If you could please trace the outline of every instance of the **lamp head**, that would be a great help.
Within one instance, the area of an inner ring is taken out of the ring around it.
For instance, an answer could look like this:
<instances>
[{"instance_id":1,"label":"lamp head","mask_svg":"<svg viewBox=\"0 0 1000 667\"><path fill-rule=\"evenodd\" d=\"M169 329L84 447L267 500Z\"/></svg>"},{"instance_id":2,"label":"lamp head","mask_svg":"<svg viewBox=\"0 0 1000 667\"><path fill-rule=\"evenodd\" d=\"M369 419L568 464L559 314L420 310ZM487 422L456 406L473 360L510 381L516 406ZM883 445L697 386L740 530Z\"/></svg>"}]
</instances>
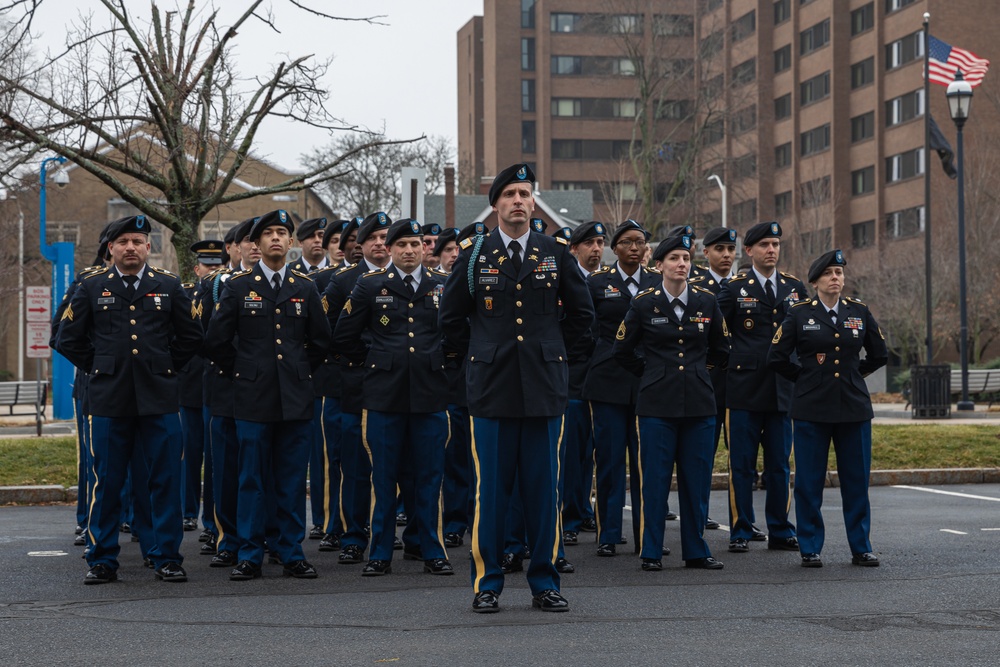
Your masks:
<instances>
[{"instance_id":1,"label":"lamp head","mask_svg":"<svg viewBox=\"0 0 1000 667\"><path fill-rule=\"evenodd\" d=\"M65 169L61 169L55 173L52 178L52 182L60 189L65 188L70 182L70 178L68 174Z\"/></svg>"},{"instance_id":2,"label":"lamp head","mask_svg":"<svg viewBox=\"0 0 1000 667\"><path fill-rule=\"evenodd\" d=\"M955 74L955 79L947 86L946 96L948 101L951 118L958 124L963 124L968 119L973 93L972 86L966 81L961 70L957 70Z\"/></svg>"}]
</instances>

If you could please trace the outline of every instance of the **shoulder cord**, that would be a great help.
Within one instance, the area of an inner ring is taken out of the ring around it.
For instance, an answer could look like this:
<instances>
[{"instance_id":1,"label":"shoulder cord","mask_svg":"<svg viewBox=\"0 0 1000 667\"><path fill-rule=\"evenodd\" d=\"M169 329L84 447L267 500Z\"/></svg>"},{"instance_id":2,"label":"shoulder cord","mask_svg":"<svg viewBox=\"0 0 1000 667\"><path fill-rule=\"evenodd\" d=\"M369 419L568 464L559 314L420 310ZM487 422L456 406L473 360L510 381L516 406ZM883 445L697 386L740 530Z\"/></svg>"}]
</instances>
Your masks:
<instances>
[{"instance_id":1,"label":"shoulder cord","mask_svg":"<svg viewBox=\"0 0 1000 667\"><path fill-rule=\"evenodd\" d=\"M467 275L468 277L468 285L470 296L473 296L475 290L474 285L475 265L481 249L481 247L485 239L485 235L476 235L478 236L469 259Z\"/></svg>"}]
</instances>

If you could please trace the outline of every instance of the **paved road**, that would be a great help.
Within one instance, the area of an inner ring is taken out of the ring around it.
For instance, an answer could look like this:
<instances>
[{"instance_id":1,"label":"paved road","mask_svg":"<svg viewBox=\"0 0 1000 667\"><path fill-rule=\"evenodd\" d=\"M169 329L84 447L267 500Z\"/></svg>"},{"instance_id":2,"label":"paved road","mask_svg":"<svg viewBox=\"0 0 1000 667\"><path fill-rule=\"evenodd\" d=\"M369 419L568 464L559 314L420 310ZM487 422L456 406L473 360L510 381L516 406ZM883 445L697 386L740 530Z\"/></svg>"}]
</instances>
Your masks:
<instances>
[{"instance_id":1,"label":"paved road","mask_svg":"<svg viewBox=\"0 0 1000 667\"><path fill-rule=\"evenodd\" d=\"M824 569L799 568L797 554L755 548L750 554L727 554L727 532L710 530L708 540L726 566L722 572L685 571L679 558L678 523L667 524L667 541L674 551L662 573L642 573L633 555L598 560L589 542L566 550L578 573L565 576L563 589L573 608L567 615L533 612L523 575L510 576L497 616L473 615L462 548L451 552L462 574L447 579L423 574L419 563L396 561L392 576L362 579L358 567L337 566L333 554L318 554L315 541L307 544L307 554L320 570L321 578L312 582L281 578L278 566L265 566L265 579L243 583L228 582L226 571L209 569L194 539L184 541L190 583L164 585L139 566L138 545L124 542L120 583L85 588L81 582L86 567L71 543L71 507L0 507L0 642L3 665L279 665L589 665L995 665L1000 634L1000 484L965 487L873 488L873 540L884 561L879 569L850 566L836 489L826 491L828 535ZM713 493L713 513L722 519L725 496ZM763 493L757 492L758 513L762 515Z\"/></svg>"}]
</instances>

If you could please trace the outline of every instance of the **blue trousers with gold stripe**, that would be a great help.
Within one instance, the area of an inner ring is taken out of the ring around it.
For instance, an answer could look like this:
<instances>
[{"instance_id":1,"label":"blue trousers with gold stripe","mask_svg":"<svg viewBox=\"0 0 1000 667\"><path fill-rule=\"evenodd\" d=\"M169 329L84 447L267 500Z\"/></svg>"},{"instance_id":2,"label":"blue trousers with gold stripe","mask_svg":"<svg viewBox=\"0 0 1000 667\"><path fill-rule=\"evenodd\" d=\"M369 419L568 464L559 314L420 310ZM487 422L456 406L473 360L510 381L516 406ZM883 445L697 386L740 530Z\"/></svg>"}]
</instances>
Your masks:
<instances>
[{"instance_id":1,"label":"blue trousers with gold stripe","mask_svg":"<svg viewBox=\"0 0 1000 667\"><path fill-rule=\"evenodd\" d=\"M212 486L212 462L210 446L206 446L205 429L203 418L203 407L190 407L180 406L180 414L184 444L183 489L183 508L184 518L198 518L199 507L202 511L202 525L210 532L214 532L213 518L214 504ZM204 465L204 482L202 471Z\"/></svg>"},{"instance_id":2,"label":"blue trousers with gold stripe","mask_svg":"<svg viewBox=\"0 0 1000 667\"><path fill-rule=\"evenodd\" d=\"M449 404L448 409L450 432L445 454L445 467L442 491L444 527L444 533L453 533L464 536L468 530L473 500L470 492L472 475L470 456L471 424L467 408L456 404Z\"/></svg>"},{"instance_id":3,"label":"blue trousers with gold stripe","mask_svg":"<svg viewBox=\"0 0 1000 667\"><path fill-rule=\"evenodd\" d=\"M796 472L794 493L799 544L801 553L821 553L824 544L825 532L821 510L828 463L829 446L832 440L835 449L843 512L848 540L852 554L866 553L872 551L869 535L870 531L871 515L868 487L871 463L871 422L825 423L795 420L794 427Z\"/></svg>"},{"instance_id":4,"label":"blue trousers with gold stripe","mask_svg":"<svg viewBox=\"0 0 1000 667\"><path fill-rule=\"evenodd\" d=\"M448 417L445 411L430 413L395 413L366 410L363 414L363 427L372 469L372 489L374 499L371 512L371 560L392 560L396 521L397 489L403 465L408 467L413 480L413 515L409 519L415 523L420 549L424 560L446 558L441 527L441 507L440 503L445 447L448 437Z\"/></svg>"},{"instance_id":5,"label":"blue trousers with gold stripe","mask_svg":"<svg viewBox=\"0 0 1000 667\"><path fill-rule=\"evenodd\" d=\"M344 531L341 540L341 546L355 545L365 549L369 543L366 531L366 526L370 518L371 490L371 460L365 448L362 427L362 413L341 412L341 432L340 451L342 475L340 501L341 522Z\"/></svg>"},{"instance_id":6,"label":"blue trousers with gold stripe","mask_svg":"<svg viewBox=\"0 0 1000 667\"><path fill-rule=\"evenodd\" d=\"M89 504L90 470L90 463L89 430L87 417L83 410L83 400L77 397L74 401L74 407L78 437L78 480L76 522L76 526L86 527Z\"/></svg>"},{"instance_id":7,"label":"blue trousers with gold stripe","mask_svg":"<svg viewBox=\"0 0 1000 667\"><path fill-rule=\"evenodd\" d=\"M319 397L314 399L314 407L311 434L310 452L308 468L309 474L310 504L312 525L323 527L327 522L325 510L324 496L325 480L327 475L325 446L322 423L323 413L323 399Z\"/></svg>"},{"instance_id":8,"label":"blue trousers with gold stripe","mask_svg":"<svg viewBox=\"0 0 1000 667\"><path fill-rule=\"evenodd\" d=\"M326 534L341 535L344 531L340 510L341 478L342 480L340 445L342 434L341 407L340 399L335 397L322 397L322 436L324 447L324 474L322 491L324 524L322 524Z\"/></svg>"},{"instance_id":9,"label":"blue trousers with gold stripe","mask_svg":"<svg viewBox=\"0 0 1000 667\"><path fill-rule=\"evenodd\" d=\"M631 478L635 481L638 477L636 464L638 436L636 428L635 406L591 401L594 437L594 456L596 471L598 543L618 545L622 536L623 512L625 501L625 476L627 459ZM633 481L630 487L630 499L632 504L633 536L638 542L638 528L640 521L642 500L637 483Z\"/></svg>"},{"instance_id":10,"label":"blue trousers with gold stripe","mask_svg":"<svg viewBox=\"0 0 1000 667\"><path fill-rule=\"evenodd\" d=\"M565 463L562 476L563 490L563 507L562 511L563 527L565 531L579 532L583 520L594 516L590 498L593 479L593 429L588 401L570 399L566 413L564 440L564 451Z\"/></svg>"},{"instance_id":11,"label":"blue trousers with gold stripe","mask_svg":"<svg viewBox=\"0 0 1000 667\"><path fill-rule=\"evenodd\" d=\"M730 445L730 539L751 539L754 519L753 502L754 473L756 466L758 443L762 446L764 455L764 476L766 483L765 513L769 536L786 539L795 535L795 528L788 518L790 503L790 475L789 460L792 444L792 430L790 417L785 412L762 412L732 409L729 413Z\"/></svg>"},{"instance_id":12,"label":"blue trousers with gold stripe","mask_svg":"<svg viewBox=\"0 0 1000 667\"><path fill-rule=\"evenodd\" d=\"M673 468L676 462L680 518L682 559L689 560L712 556L703 535L711 486L713 448L711 440L715 427L715 417L705 417L670 419L641 416L638 418L640 485L642 497L641 539L641 558L661 560L667 503Z\"/></svg>"},{"instance_id":13,"label":"blue trousers with gold stripe","mask_svg":"<svg viewBox=\"0 0 1000 667\"><path fill-rule=\"evenodd\" d=\"M235 421L232 417L210 416L210 448L212 452L213 465L212 469L214 502L214 513L218 552L227 551L236 554L239 549L239 539L237 535L237 507L239 488L239 447Z\"/></svg>"},{"instance_id":14,"label":"blue trousers with gold stripe","mask_svg":"<svg viewBox=\"0 0 1000 667\"><path fill-rule=\"evenodd\" d=\"M563 416L499 419L474 417L472 451L473 455L475 508L472 530L472 557L471 578L475 592L490 590L499 593L503 591L504 577L500 565L507 514L516 479L521 500L526 510L524 517L528 544L532 555L526 578L533 595L549 589L560 590L560 576L554 565L561 542L560 500L558 496L559 452L561 445Z\"/></svg>"}]
</instances>

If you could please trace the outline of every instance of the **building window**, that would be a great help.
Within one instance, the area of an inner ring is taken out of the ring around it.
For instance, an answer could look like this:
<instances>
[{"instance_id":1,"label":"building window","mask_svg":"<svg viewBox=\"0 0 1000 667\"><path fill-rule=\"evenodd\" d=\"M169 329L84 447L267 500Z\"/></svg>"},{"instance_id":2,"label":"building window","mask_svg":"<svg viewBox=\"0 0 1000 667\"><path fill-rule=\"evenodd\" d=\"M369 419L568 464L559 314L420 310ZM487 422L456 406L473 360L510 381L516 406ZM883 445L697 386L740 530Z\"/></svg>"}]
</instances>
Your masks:
<instances>
[{"instance_id":1,"label":"building window","mask_svg":"<svg viewBox=\"0 0 1000 667\"><path fill-rule=\"evenodd\" d=\"M724 89L725 84L724 75L720 74L704 82L703 89L705 95L707 99L713 99L719 97Z\"/></svg>"},{"instance_id":2,"label":"building window","mask_svg":"<svg viewBox=\"0 0 1000 667\"><path fill-rule=\"evenodd\" d=\"M919 58L923 58L923 30L911 34L885 46L885 53L886 69L889 70L902 66Z\"/></svg>"},{"instance_id":3,"label":"building window","mask_svg":"<svg viewBox=\"0 0 1000 667\"><path fill-rule=\"evenodd\" d=\"M724 33L720 30L710 34L701 40L700 47L701 57L705 59L710 59L723 48L724 42Z\"/></svg>"},{"instance_id":4,"label":"building window","mask_svg":"<svg viewBox=\"0 0 1000 667\"><path fill-rule=\"evenodd\" d=\"M737 204L733 206L732 211L735 226L742 226L751 224L757 222L757 199L751 199Z\"/></svg>"},{"instance_id":5,"label":"building window","mask_svg":"<svg viewBox=\"0 0 1000 667\"><path fill-rule=\"evenodd\" d=\"M886 14L888 14L903 8L915 2L917 0L885 0L885 10Z\"/></svg>"},{"instance_id":6,"label":"building window","mask_svg":"<svg viewBox=\"0 0 1000 667\"><path fill-rule=\"evenodd\" d=\"M854 143L874 137L874 111L870 112L851 118L851 141Z\"/></svg>"},{"instance_id":7,"label":"building window","mask_svg":"<svg viewBox=\"0 0 1000 667\"><path fill-rule=\"evenodd\" d=\"M870 57L851 66L851 89L854 90L874 82L874 58Z\"/></svg>"},{"instance_id":8,"label":"building window","mask_svg":"<svg viewBox=\"0 0 1000 667\"><path fill-rule=\"evenodd\" d=\"M924 231L925 213L924 205L916 207L897 211L887 214L886 219L886 234L891 238L903 238L916 235Z\"/></svg>"},{"instance_id":9,"label":"building window","mask_svg":"<svg viewBox=\"0 0 1000 667\"><path fill-rule=\"evenodd\" d=\"M535 10L536 0L521 0L521 27L527 29L535 29Z\"/></svg>"},{"instance_id":10,"label":"building window","mask_svg":"<svg viewBox=\"0 0 1000 667\"><path fill-rule=\"evenodd\" d=\"M792 151L791 142L790 142L775 147L775 163L776 169L781 169L790 166L792 159Z\"/></svg>"},{"instance_id":11,"label":"building window","mask_svg":"<svg viewBox=\"0 0 1000 667\"><path fill-rule=\"evenodd\" d=\"M853 171L851 175L851 182L852 196L858 196L868 194L874 192L875 184L875 177L874 166L867 167Z\"/></svg>"},{"instance_id":12,"label":"building window","mask_svg":"<svg viewBox=\"0 0 1000 667\"><path fill-rule=\"evenodd\" d=\"M723 120L718 120L705 125L703 131L703 145L708 146L721 142L724 138L724 124Z\"/></svg>"},{"instance_id":13,"label":"building window","mask_svg":"<svg viewBox=\"0 0 1000 667\"><path fill-rule=\"evenodd\" d=\"M711 12L718 8L722 6L724 0L702 0L705 13Z\"/></svg>"},{"instance_id":14,"label":"building window","mask_svg":"<svg viewBox=\"0 0 1000 667\"><path fill-rule=\"evenodd\" d=\"M792 191L786 191L775 195L775 213L776 217L783 217L789 215L792 210Z\"/></svg>"},{"instance_id":15,"label":"building window","mask_svg":"<svg viewBox=\"0 0 1000 667\"><path fill-rule=\"evenodd\" d=\"M886 169L886 182L890 184L902 180L916 176L924 172L924 149L921 147L885 158Z\"/></svg>"},{"instance_id":16,"label":"building window","mask_svg":"<svg viewBox=\"0 0 1000 667\"><path fill-rule=\"evenodd\" d=\"M744 133L757 127L756 105L752 105L744 108L738 111L732 116L731 123L731 130L734 135L738 135Z\"/></svg>"},{"instance_id":17,"label":"building window","mask_svg":"<svg viewBox=\"0 0 1000 667\"><path fill-rule=\"evenodd\" d=\"M874 24L874 2L871 2L851 12L851 35L855 36L873 28Z\"/></svg>"},{"instance_id":18,"label":"building window","mask_svg":"<svg viewBox=\"0 0 1000 667\"><path fill-rule=\"evenodd\" d=\"M752 58L733 67L732 74L732 82L733 86L741 86L753 82L756 75L756 59Z\"/></svg>"},{"instance_id":19,"label":"building window","mask_svg":"<svg viewBox=\"0 0 1000 667\"><path fill-rule=\"evenodd\" d=\"M790 68L791 64L791 45L787 44L774 52L774 72L777 73L784 71Z\"/></svg>"},{"instance_id":20,"label":"building window","mask_svg":"<svg viewBox=\"0 0 1000 667\"><path fill-rule=\"evenodd\" d=\"M806 55L826 45L830 39L830 20L826 19L805 30L800 33L800 55Z\"/></svg>"},{"instance_id":21,"label":"building window","mask_svg":"<svg viewBox=\"0 0 1000 667\"><path fill-rule=\"evenodd\" d=\"M557 33L623 34L642 34L642 14L568 13L554 12L550 15L550 32Z\"/></svg>"},{"instance_id":22,"label":"building window","mask_svg":"<svg viewBox=\"0 0 1000 667\"><path fill-rule=\"evenodd\" d=\"M556 75L609 76L634 76L636 72L636 65L631 59L619 57L595 56L551 56L551 74Z\"/></svg>"},{"instance_id":23,"label":"building window","mask_svg":"<svg viewBox=\"0 0 1000 667\"><path fill-rule=\"evenodd\" d=\"M659 105L657 114L657 118L677 121L688 120L692 117L692 104L691 100L664 100Z\"/></svg>"},{"instance_id":24,"label":"building window","mask_svg":"<svg viewBox=\"0 0 1000 667\"><path fill-rule=\"evenodd\" d=\"M829 202L831 194L830 189L830 176L826 176L801 184L800 189L801 204L802 208L813 208Z\"/></svg>"},{"instance_id":25,"label":"building window","mask_svg":"<svg viewBox=\"0 0 1000 667\"><path fill-rule=\"evenodd\" d=\"M535 38L521 38L521 69L524 71L535 71Z\"/></svg>"},{"instance_id":26,"label":"building window","mask_svg":"<svg viewBox=\"0 0 1000 667\"><path fill-rule=\"evenodd\" d=\"M551 61L551 73L555 75L577 75L582 74L582 58L578 56L552 56Z\"/></svg>"},{"instance_id":27,"label":"building window","mask_svg":"<svg viewBox=\"0 0 1000 667\"><path fill-rule=\"evenodd\" d=\"M890 127L913 119L922 116L924 112L924 90L922 88L885 102L886 126Z\"/></svg>"},{"instance_id":28,"label":"building window","mask_svg":"<svg viewBox=\"0 0 1000 667\"><path fill-rule=\"evenodd\" d=\"M551 143L552 159L617 160L628 156L631 142L627 140L565 140L553 139Z\"/></svg>"},{"instance_id":29,"label":"building window","mask_svg":"<svg viewBox=\"0 0 1000 667\"><path fill-rule=\"evenodd\" d=\"M693 36L694 32L694 23L693 16L687 15L655 15L653 21L654 33L658 36Z\"/></svg>"},{"instance_id":30,"label":"building window","mask_svg":"<svg viewBox=\"0 0 1000 667\"><path fill-rule=\"evenodd\" d=\"M875 220L869 220L864 222L856 223L851 225L852 245L855 248L862 248L874 245L875 241Z\"/></svg>"},{"instance_id":31,"label":"building window","mask_svg":"<svg viewBox=\"0 0 1000 667\"><path fill-rule=\"evenodd\" d=\"M790 0L776 0L773 5L774 13L774 24L777 25L784 22L790 18Z\"/></svg>"},{"instance_id":32,"label":"building window","mask_svg":"<svg viewBox=\"0 0 1000 667\"><path fill-rule=\"evenodd\" d=\"M660 62L661 75L666 78L679 79L693 79L694 73L694 59L661 59Z\"/></svg>"},{"instance_id":33,"label":"building window","mask_svg":"<svg viewBox=\"0 0 1000 667\"><path fill-rule=\"evenodd\" d=\"M830 92L830 72L827 71L800 84L800 102L801 106L805 106L829 96Z\"/></svg>"},{"instance_id":34,"label":"building window","mask_svg":"<svg viewBox=\"0 0 1000 667\"><path fill-rule=\"evenodd\" d=\"M732 167L732 173L735 178L751 178L757 175L757 158L755 154L749 154L744 156L734 159Z\"/></svg>"},{"instance_id":35,"label":"building window","mask_svg":"<svg viewBox=\"0 0 1000 667\"><path fill-rule=\"evenodd\" d=\"M787 94L775 99L775 120L781 120L790 117L792 113L792 104L791 93Z\"/></svg>"},{"instance_id":36,"label":"building window","mask_svg":"<svg viewBox=\"0 0 1000 667\"><path fill-rule=\"evenodd\" d=\"M557 13L553 12L550 16L550 32L570 33L579 31L580 25L582 22L583 17L581 14L569 13Z\"/></svg>"},{"instance_id":37,"label":"building window","mask_svg":"<svg viewBox=\"0 0 1000 667\"><path fill-rule=\"evenodd\" d=\"M523 154L532 154L536 152L536 125L535 121L522 121L522 145L521 149Z\"/></svg>"},{"instance_id":38,"label":"building window","mask_svg":"<svg viewBox=\"0 0 1000 667\"><path fill-rule=\"evenodd\" d=\"M800 134L800 155L804 157L810 155L820 152L829 148L830 142L830 124L828 123Z\"/></svg>"},{"instance_id":39,"label":"building window","mask_svg":"<svg viewBox=\"0 0 1000 667\"><path fill-rule=\"evenodd\" d=\"M634 118L636 114L636 100L628 99L623 100L606 98L552 98L551 103L551 112L553 116L562 117L617 118Z\"/></svg>"},{"instance_id":40,"label":"building window","mask_svg":"<svg viewBox=\"0 0 1000 667\"><path fill-rule=\"evenodd\" d=\"M611 16L610 21L610 32L614 34L642 34L643 30L642 14L616 14Z\"/></svg>"},{"instance_id":41,"label":"building window","mask_svg":"<svg viewBox=\"0 0 1000 667\"><path fill-rule=\"evenodd\" d=\"M46 224L46 229L47 243L54 243L65 242L75 244L79 244L79 234L80 222L75 222L53 221L49 220Z\"/></svg>"},{"instance_id":42,"label":"building window","mask_svg":"<svg viewBox=\"0 0 1000 667\"><path fill-rule=\"evenodd\" d=\"M536 108L535 81L532 79L523 79L521 87L522 97L522 112L534 112Z\"/></svg>"},{"instance_id":43,"label":"building window","mask_svg":"<svg viewBox=\"0 0 1000 667\"><path fill-rule=\"evenodd\" d=\"M753 10L734 21L732 25L732 40L734 43L742 40L754 34L756 28L755 11Z\"/></svg>"},{"instance_id":44,"label":"building window","mask_svg":"<svg viewBox=\"0 0 1000 667\"><path fill-rule=\"evenodd\" d=\"M828 250L832 244L832 229L828 227L813 231L800 233L801 249L802 253L807 256L814 256L819 254Z\"/></svg>"}]
</instances>

